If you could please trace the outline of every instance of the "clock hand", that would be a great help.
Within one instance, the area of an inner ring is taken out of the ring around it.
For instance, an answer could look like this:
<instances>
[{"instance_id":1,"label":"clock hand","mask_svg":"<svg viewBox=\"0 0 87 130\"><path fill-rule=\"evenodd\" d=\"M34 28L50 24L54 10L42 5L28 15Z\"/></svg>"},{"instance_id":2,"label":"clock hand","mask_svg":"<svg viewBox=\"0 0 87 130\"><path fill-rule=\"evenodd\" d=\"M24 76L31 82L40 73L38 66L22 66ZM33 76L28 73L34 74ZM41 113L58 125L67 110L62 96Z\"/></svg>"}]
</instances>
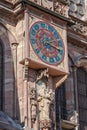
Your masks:
<instances>
[{"instance_id":1,"label":"clock hand","mask_svg":"<svg viewBox=\"0 0 87 130\"><path fill-rule=\"evenodd\" d=\"M60 48L52 44L50 44L50 45L58 50L60 50Z\"/></svg>"},{"instance_id":2,"label":"clock hand","mask_svg":"<svg viewBox=\"0 0 87 130\"><path fill-rule=\"evenodd\" d=\"M55 40L49 40L51 41L46 41L45 44L47 44L55 42Z\"/></svg>"},{"instance_id":3,"label":"clock hand","mask_svg":"<svg viewBox=\"0 0 87 130\"><path fill-rule=\"evenodd\" d=\"M58 50L62 50L62 47L58 47L53 44L50 44L50 45Z\"/></svg>"},{"instance_id":4,"label":"clock hand","mask_svg":"<svg viewBox=\"0 0 87 130\"><path fill-rule=\"evenodd\" d=\"M45 42L45 44L50 44L50 45L58 50L62 50L62 47L58 47L53 44L52 43L56 40L51 40L53 41Z\"/></svg>"}]
</instances>

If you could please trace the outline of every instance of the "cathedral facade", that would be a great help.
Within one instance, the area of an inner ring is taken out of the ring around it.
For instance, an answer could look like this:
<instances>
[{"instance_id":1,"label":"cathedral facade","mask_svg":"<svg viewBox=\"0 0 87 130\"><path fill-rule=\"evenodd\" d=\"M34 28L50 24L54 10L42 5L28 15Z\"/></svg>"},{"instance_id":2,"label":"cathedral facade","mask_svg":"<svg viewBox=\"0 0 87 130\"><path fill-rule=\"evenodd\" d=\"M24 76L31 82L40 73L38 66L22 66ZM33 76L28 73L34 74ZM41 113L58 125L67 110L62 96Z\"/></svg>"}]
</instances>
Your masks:
<instances>
[{"instance_id":1,"label":"cathedral facade","mask_svg":"<svg viewBox=\"0 0 87 130\"><path fill-rule=\"evenodd\" d=\"M87 0L24 0L0 0L0 67L0 129L13 130L76 130L87 130L87 13Z\"/></svg>"}]
</instances>

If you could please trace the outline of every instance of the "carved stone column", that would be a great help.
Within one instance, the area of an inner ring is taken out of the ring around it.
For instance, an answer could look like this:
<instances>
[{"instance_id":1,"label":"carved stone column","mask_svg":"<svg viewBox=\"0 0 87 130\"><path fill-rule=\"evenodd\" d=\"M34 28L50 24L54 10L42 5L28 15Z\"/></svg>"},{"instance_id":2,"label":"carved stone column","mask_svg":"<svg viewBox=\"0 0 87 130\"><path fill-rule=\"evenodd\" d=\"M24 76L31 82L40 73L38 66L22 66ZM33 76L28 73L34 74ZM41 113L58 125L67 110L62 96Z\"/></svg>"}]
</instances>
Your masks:
<instances>
[{"instance_id":1,"label":"carved stone column","mask_svg":"<svg viewBox=\"0 0 87 130\"><path fill-rule=\"evenodd\" d=\"M30 52L29 39L29 12L27 8L25 11L25 58L27 58L28 60Z\"/></svg>"},{"instance_id":2,"label":"carved stone column","mask_svg":"<svg viewBox=\"0 0 87 130\"><path fill-rule=\"evenodd\" d=\"M17 116L17 51L18 43L12 43L11 46L12 44L13 57L14 71L14 111L13 109L14 113L14 117L16 120Z\"/></svg>"},{"instance_id":3,"label":"carved stone column","mask_svg":"<svg viewBox=\"0 0 87 130\"><path fill-rule=\"evenodd\" d=\"M29 69L28 64L29 66L29 62L26 58L25 60L24 71L24 100L25 98L24 103L24 116L25 126L25 130L26 130L29 125L31 126L31 123L27 121L29 121L28 116L28 111L29 113L28 106L28 102L29 104L28 99L28 77Z\"/></svg>"},{"instance_id":4,"label":"carved stone column","mask_svg":"<svg viewBox=\"0 0 87 130\"><path fill-rule=\"evenodd\" d=\"M73 73L74 85L74 94L75 104L75 108L78 112L78 95L77 82L77 67L73 66Z\"/></svg>"},{"instance_id":5,"label":"carved stone column","mask_svg":"<svg viewBox=\"0 0 87 130\"><path fill-rule=\"evenodd\" d=\"M29 39L29 12L27 8L24 13L25 27L25 47L24 45L25 49L24 47L25 51L24 68L24 91L25 105L24 103L25 107L24 105L25 109L24 111L25 113L24 112L25 124L25 129L31 129L31 101L30 97L31 99L30 95L29 80L29 56L30 52Z\"/></svg>"},{"instance_id":6,"label":"carved stone column","mask_svg":"<svg viewBox=\"0 0 87 130\"><path fill-rule=\"evenodd\" d=\"M75 66L73 66L73 74L74 78L73 76L74 82L74 94L75 104L75 108L76 112L80 111L78 109L78 94L77 81L77 67ZM76 120L77 122L76 121L77 125L79 121L78 115ZM79 130L78 124L75 128L75 130ZM78 114L78 113L77 112L77 114Z\"/></svg>"}]
</instances>

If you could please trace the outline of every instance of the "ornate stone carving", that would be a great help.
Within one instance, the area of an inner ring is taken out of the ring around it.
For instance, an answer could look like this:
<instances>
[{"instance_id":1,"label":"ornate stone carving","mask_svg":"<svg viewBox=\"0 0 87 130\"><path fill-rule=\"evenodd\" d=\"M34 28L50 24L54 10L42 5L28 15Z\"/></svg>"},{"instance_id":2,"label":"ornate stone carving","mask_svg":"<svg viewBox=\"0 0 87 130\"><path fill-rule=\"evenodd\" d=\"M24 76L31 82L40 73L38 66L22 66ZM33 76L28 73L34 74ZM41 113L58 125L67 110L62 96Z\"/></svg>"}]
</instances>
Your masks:
<instances>
[{"instance_id":1,"label":"ornate stone carving","mask_svg":"<svg viewBox=\"0 0 87 130\"><path fill-rule=\"evenodd\" d=\"M53 10L53 0L29 0L31 1L37 4L38 4L43 7L48 9Z\"/></svg>"},{"instance_id":2,"label":"ornate stone carving","mask_svg":"<svg viewBox=\"0 0 87 130\"><path fill-rule=\"evenodd\" d=\"M53 10L53 0L42 0L41 2L41 6L42 6L48 9Z\"/></svg>"},{"instance_id":3,"label":"ornate stone carving","mask_svg":"<svg viewBox=\"0 0 87 130\"><path fill-rule=\"evenodd\" d=\"M62 2L66 4L69 4L70 2L70 0L59 0Z\"/></svg>"},{"instance_id":4,"label":"ornate stone carving","mask_svg":"<svg viewBox=\"0 0 87 130\"><path fill-rule=\"evenodd\" d=\"M45 84L43 83L39 84L41 85L41 87L38 91L38 95L37 99L39 104L40 118L40 120L47 119L45 120L49 120L49 107L51 103L51 98L52 90L49 90L47 89Z\"/></svg>"},{"instance_id":5,"label":"ornate stone carving","mask_svg":"<svg viewBox=\"0 0 87 130\"><path fill-rule=\"evenodd\" d=\"M51 127L52 123L51 116L51 111L50 107L52 103L53 105L54 95L54 91L53 93L52 89L49 89L48 76L49 78L48 69L43 69L45 70L40 70L38 73L36 83L37 100L37 105L38 105L37 107L39 112L39 116L38 118L40 123L40 127L41 129L44 128L46 129Z\"/></svg>"},{"instance_id":6,"label":"ornate stone carving","mask_svg":"<svg viewBox=\"0 0 87 130\"><path fill-rule=\"evenodd\" d=\"M14 4L15 3L19 0L4 0L6 1Z\"/></svg>"},{"instance_id":7,"label":"ornate stone carving","mask_svg":"<svg viewBox=\"0 0 87 130\"><path fill-rule=\"evenodd\" d=\"M58 0L60 1L55 0L54 5L54 11L64 16L68 17L69 3L69 1L67 0Z\"/></svg>"},{"instance_id":8,"label":"ornate stone carving","mask_svg":"<svg viewBox=\"0 0 87 130\"><path fill-rule=\"evenodd\" d=\"M77 32L85 35L87 34L87 25L83 24L85 23L80 22L76 22L75 25L72 26L72 29Z\"/></svg>"},{"instance_id":9,"label":"ornate stone carving","mask_svg":"<svg viewBox=\"0 0 87 130\"><path fill-rule=\"evenodd\" d=\"M40 120L40 127L41 129L46 128L44 129L48 128L51 128L52 125L52 121L51 120L47 121L46 120L42 120L41 122Z\"/></svg>"},{"instance_id":10,"label":"ornate stone carving","mask_svg":"<svg viewBox=\"0 0 87 130\"><path fill-rule=\"evenodd\" d=\"M36 111L37 107L36 95L36 91L34 87L30 87L29 89L30 89L29 93L30 91L30 95L31 107L31 119L33 123L35 122L36 118L36 113L37 109Z\"/></svg>"},{"instance_id":11,"label":"ornate stone carving","mask_svg":"<svg viewBox=\"0 0 87 130\"><path fill-rule=\"evenodd\" d=\"M25 62L24 71L24 79L28 79L29 66L27 65L29 65L29 61L26 59L25 58Z\"/></svg>"},{"instance_id":12,"label":"ornate stone carving","mask_svg":"<svg viewBox=\"0 0 87 130\"><path fill-rule=\"evenodd\" d=\"M36 111L37 107L37 101L33 100L31 100L31 118L32 122L35 122L36 118L36 113L37 109Z\"/></svg>"},{"instance_id":13,"label":"ornate stone carving","mask_svg":"<svg viewBox=\"0 0 87 130\"><path fill-rule=\"evenodd\" d=\"M48 68L43 70L38 71L38 73L37 77L36 82L44 77L44 78L48 78L49 76L48 72Z\"/></svg>"},{"instance_id":14,"label":"ornate stone carving","mask_svg":"<svg viewBox=\"0 0 87 130\"><path fill-rule=\"evenodd\" d=\"M84 0L71 0L70 4L69 15L72 15L73 16L81 19L82 17L83 15L84 17L85 12L84 8L85 8Z\"/></svg>"},{"instance_id":15,"label":"ornate stone carving","mask_svg":"<svg viewBox=\"0 0 87 130\"><path fill-rule=\"evenodd\" d=\"M36 97L36 92L35 88L30 88L30 97L31 99L35 99Z\"/></svg>"},{"instance_id":16,"label":"ornate stone carving","mask_svg":"<svg viewBox=\"0 0 87 130\"><path fill-rule=\"evenodd\" d=\"M41 3L40 0L29 0L37 4L40 4Z\"/></svg>"},{"instance_id":17,"label":"ornate stone carving","mask_svg":"<svg viewBox=\"0 0 87 130\"><path fill-rule=\"evenodd\" d=\"M40 126L41 125L40 127L43 127L41 126L49 128L47 127L49 127L49 123L51 126L50 122L51 124L50 113L50 105L52 104L54 97L54 92L53 94L52 89L48 89L45 82L43 80L39 80L36 85L37 89L37 99L38 103L39 115Z\"/></svg>"}]
</instances>

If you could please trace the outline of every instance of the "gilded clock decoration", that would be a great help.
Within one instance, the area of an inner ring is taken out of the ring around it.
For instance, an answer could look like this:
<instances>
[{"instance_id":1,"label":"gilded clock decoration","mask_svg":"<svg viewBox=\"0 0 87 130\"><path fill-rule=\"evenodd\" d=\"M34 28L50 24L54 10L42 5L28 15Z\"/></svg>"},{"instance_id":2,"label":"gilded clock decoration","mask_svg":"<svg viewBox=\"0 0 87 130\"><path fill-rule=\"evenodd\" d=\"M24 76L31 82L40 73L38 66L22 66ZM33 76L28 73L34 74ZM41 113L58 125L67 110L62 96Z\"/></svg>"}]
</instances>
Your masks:
<instances>
[{"instance_id":1,"label":"gilded clock decoration","mask_svg":"<svg viewBox=\"0 0 87 130\"><path fill-rule=\"evenodd\" d=\"M61 63L64 58L64 53L65 53L63 41L62 40L56 29L51 25L47 23L42 21L37 21L39 22L35 22L30 29L30 41L33 49L37 56L44 62L48 64L55 65L59 65L57 64Z\"/></svg>"}]
</instances>

